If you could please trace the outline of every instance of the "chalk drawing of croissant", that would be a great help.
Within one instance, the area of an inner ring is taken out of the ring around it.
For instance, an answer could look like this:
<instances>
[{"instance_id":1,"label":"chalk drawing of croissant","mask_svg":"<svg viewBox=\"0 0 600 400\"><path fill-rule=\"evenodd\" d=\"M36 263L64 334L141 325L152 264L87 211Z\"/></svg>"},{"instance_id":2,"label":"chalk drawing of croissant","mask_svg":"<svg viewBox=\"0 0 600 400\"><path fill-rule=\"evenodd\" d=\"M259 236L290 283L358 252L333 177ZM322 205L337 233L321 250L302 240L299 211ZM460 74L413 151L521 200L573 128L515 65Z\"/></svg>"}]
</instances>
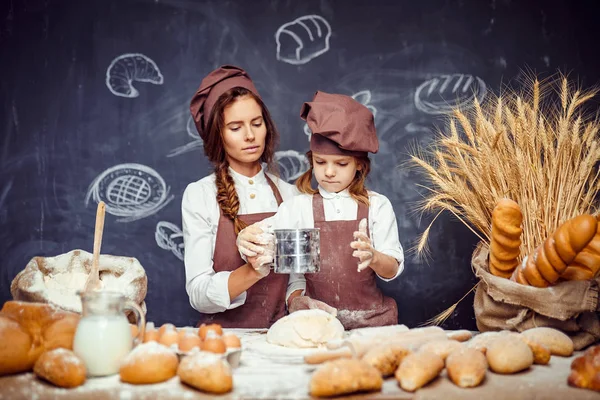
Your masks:
<instances>
[{"instance_id":1,"label":"chalk drawing of croissant","mask_svg":"<svg viewBox=\"0 0 600 400\"><path fill-rule=\"evenodd\" d=\"M129 98L135 98L139 96L139 91L132 85L133 81L151 83L157 85L163 84L164 78L155 62L143 54L137 53L130 53L121 55L113 60L109 66L106 73L106 85L113 94L117 96Z\"/></svg>"}]
</instances>

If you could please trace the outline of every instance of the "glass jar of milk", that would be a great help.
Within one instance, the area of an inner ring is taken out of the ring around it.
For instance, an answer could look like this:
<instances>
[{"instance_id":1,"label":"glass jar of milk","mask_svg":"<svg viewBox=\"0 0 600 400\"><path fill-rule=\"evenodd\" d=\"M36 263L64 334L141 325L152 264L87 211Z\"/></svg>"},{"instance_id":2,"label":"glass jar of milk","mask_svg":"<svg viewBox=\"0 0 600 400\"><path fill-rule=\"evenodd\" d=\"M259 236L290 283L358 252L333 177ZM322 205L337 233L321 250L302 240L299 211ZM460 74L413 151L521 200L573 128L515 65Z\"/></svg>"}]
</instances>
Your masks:
<instances>
[{"instance_id":1,"label":"glass jar of milk","mask_svg":"<svg viewBox=\"0 0 600 400\"><path fill-rule=\"evenodd\" d=\"M82 316L76 330L73 345L73 351L84 361L88 377L113 375L119 372L121 361L132 349L134 342L129 323L125 315L125 310L132 310L136 316L139 335L135 341L142 341L144 336L145 320L144 314L139 306L118 292L104 291L91 291L89 292L78 292L82 303Z\"/></svg>"}]
</instances>

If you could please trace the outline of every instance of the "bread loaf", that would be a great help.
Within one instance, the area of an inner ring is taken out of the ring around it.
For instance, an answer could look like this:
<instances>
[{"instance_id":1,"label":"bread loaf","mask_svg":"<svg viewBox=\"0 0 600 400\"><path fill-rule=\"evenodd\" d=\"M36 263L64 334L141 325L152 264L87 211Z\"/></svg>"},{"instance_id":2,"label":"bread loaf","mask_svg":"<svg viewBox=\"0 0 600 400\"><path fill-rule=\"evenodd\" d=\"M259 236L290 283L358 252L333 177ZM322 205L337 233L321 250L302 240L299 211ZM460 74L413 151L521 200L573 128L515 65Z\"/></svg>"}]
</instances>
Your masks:
<instances>
[{"instance_id":1,"label":"bread loaf","mask_svg":"<svg viewBox=\"0 0 600 400\"><path fill-rule=\"evenodd\" d=\"M401 388L406 391L412 392L424 386L437 377L444 368L444 362L441 357L433 353L423 351L419 351L405 357L395 374L395 376Z\"/></svg>"},{"instance_id":2,"label":"bread loaf","mask_svg":"<svg viewBox=\"0 0 600 400\"><path fill-rule=\"evenodd\" d=\"M119 372L121 381L132 384L150 384L162 382L172 378L176 375L179 363L177 355L172 350L165 346L154 341L150 341L139 345L124 358L121 364Z\"/></svg>"},{"instance_id":3,"label":"bread loaf","mask_svg":"<svg viewBox=\"0 0 600 400\"><path fill-rule=\"evenodd\" d=\"M0 315L0 376L15 373L24 372L30 370L34 362L30 356L30 351L32 348L32 339L28 332L16 321L8 317Z\"/></svg>"},{"instance_id":4,"label":"bread loaf","mask_svg":"<svg viewBox=\"0 0 600 400\"><path fill-rule=\"evenodd\" d=\"M72 349L73 339L79 319L78 314L62 311L48 304L36 303L28 303L16 301L7 301L0 311L0 360L4 360L0 366L0 375L19 372L29 371L42 353L46 351L61 348Z\"/></svg>"},{"instance_id":5,"label":"bread loaf","mask_svg":"<svg viewBox=\"0 0 600 400\"><path fill-rule=\"evenodd\" d=\"M499 200L492 212L492 226L490 244L490 257L489 264L490 272L495 275L506 278L510 278L514 270L519 263L518 259L520 254L521 236L522 230L521 226L523 218L519 205L515 202L509 199L504 198Z\"/></svg>"},{"instance_id":6,"label":"bread loaf","mask_svg":"<svg viewBox=\"0 0 600 400\"><path fill-rule=\"evenodd\" d=\"M66 388L73 388L82 385L86 379L86 370L84 362L70 350L60 348L45 352L39 357L34 366L33 370L36 376L49 382L56 386Z\"/></svg>"},{"instance_id":7,"label":"bread loaf","mask_svg":"<svg viewBox=\"0 0 600 400\"><path fill-rule=\"evenodd\" d=\"M465 342L471 339L473 336L472 332L468 330L460 329L462 330L451 331L447 331L446 334L448 339L453 340L460 342Z\"/></svg>"},{"instance_id":8,"label":"bread loaf","mask_svg":"<svg viewBox=\"0 0 600 400\"><path fill-rule=\"evenodd\" d=\"M564 356L566 357L571 356L574 350L574 345L571 338L561 331L547 327L538 327L536 328L529 329L521 333L522 336L535 341L547 347L553 355Z\"/></svg>"},{"instance_id":9,"label":"bread loaf","mask_svg":"<svg viewBox=\"0 0 600 400\"><path fill-rule=\"evenodd\" d=\"M485 355L482 352L462 346L450 354L446 360L446 366L448 375L453 383L460 387L475 387L479 385L485 377L488 365Z\"/></svg>"},{"instance_id":10,"label":"bread loaf","mask_svg":"<svg viewBox=\"0 0 600 400\"><path fill-rule=\"evenodd\" d=\"M518 338L510 335L501 335L490 344L487 350L486 355L489 366L492 371L502 374L512 374L529 368L533 363L533 353L527 344Z\"/></svg>"},{"instance_id":11,"label":"bread loaf","mask_svg":"<svg viewBox=\"0 0 600 400\"><path fill-rule=\"evenodd\" d=\"M318 367L311 377L310 384L310 395L317 397L329 397L358 392L369 392L381 390L383 380L380 372L376 368L361 360L355 359L340 359L328 362Z\"/></svg>"},{"instance_id":12,"label":"bread loaf","mask_svg":"<svg viewBox=\"0 0 600 400\"><path fill-rule=\"evenodd\" d=\"M362 358L366 363L378 369L383 377L392 376L402 361L410 352L405 346L384 343L378 346L377 346L366 352Z\"/></svg>"},{"instance_id":13,"label":"bread loaf","mask_svg":"<svg viewBox=\"0 0 600 400\"><path fill-rule=\"evenodd\" d=\"M588 214L583 214L565 222L557 228L553 235L548 238L529 255L513 274L511 279L521 284L539 287L547 287L561 279L590 279L596 276L600 267L600 227L596 217Z\"/></svg>"},{"instance_id":14,"label":"bread loaf","mask_svg":"<svg viewBox=\"0 0 600 400\"><path fill-rule=\"evenodd\" d=\"M464 344L460 342L453 340L435 340L430 342L426 343L419 348L419 351L424 351L436 354L442 358L442 360L446 360L449 354L458 349L464 346Z\"/></svg>"},{"instance_id":15,"label":"bread loaf","mask_svg":"<svg viewBox=\"0 0 600 400\"><path fill-rule=\"evenodd\" d=\"M571 364L571 372L568 378L568 384L572 386L589 389L600 392L600 345L589 347L584 353L584 354L574 359Z\"/></svg>"}]
</instances>

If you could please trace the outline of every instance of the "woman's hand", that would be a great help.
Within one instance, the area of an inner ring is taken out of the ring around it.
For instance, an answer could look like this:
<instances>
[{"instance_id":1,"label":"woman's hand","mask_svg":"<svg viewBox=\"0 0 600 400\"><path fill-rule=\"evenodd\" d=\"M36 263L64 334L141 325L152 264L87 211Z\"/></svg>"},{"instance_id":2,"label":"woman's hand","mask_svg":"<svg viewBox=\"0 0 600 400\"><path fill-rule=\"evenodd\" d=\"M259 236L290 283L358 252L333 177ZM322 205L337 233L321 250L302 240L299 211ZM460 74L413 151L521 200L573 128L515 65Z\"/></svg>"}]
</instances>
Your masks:
<instances>
[{"instance_id":1,"label":"woman's hand","mask_svg":"<svg viewBox=\"0 0 600 400\"><path fill-rule=\"evenodd\" d=\"M271 267L273 263L273 252L267 249L264 254L252 257L248 257L247 260L250 265L256 272L261 278L268 276L271 270Z\"/></svg>"},{"instance_id":2,"label":"woman's hand","mask_svg":"<svg viewBox=\"0 0 600 400\"><path fill-rule=\"evenodd\" d=\"M307 296L298 296L290 300L288 307L290 313L301 310L314 309L319 309L324 311L334 316L337 316L337 309L328 305L321 301L313 299Z\"/></svg>"},{"instance_id":3,"label":"woman's hand","mask_svg":"<svg viewBox=\"0 0 600 400\"><path fill-rule=\"evenodd\" d=\"M236 244L241 255L248 257L255 257L264 254L266 247L273 246L274 248L274 235L268 232L269 226L259 222L248 226L240 231L236 240Z\"/></svg>"}]
</instances>

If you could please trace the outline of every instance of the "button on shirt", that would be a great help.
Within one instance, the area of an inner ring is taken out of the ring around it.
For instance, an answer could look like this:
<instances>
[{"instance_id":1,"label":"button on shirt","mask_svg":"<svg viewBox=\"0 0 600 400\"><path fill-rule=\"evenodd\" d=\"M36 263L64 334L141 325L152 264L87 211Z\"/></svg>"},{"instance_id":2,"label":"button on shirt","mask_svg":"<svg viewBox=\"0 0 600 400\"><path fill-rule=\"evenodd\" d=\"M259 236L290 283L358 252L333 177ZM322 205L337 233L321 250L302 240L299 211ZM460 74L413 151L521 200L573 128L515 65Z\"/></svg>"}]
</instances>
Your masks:
<instances>
[{"instance_id":1,"label":"button on shirt","mask_svg":"<svg viewBox=\"0 0 600 400\"><path fill-rule=\"evenodd\" d=\"M220 209L216 199L217 193L214 173L202 179L188 185L184 192L182 202L182 226L185 249L186 290L193 308L203 313L215 313L238 307L244 304L246 299L246 291L230 301L228 287L229 271L216 272L213 268L213 257L220 214ZM247 177L236 172L229 168L229 172L233 179L240 203L239 215L277 211L277 201L262 169L255 177ZM298 194L296 187L270 174L268 175L278 188L284 201ZM288 287L288 293L305 286L302 282L297 282ZM231 243L232 251L237 251L236 243Z\"/></svg>"},{"instance_id":2,"label":"button on shirt","mask_svg":"<svg viewBox=\"0 0 600 400\"><path fill-rule=\"evenodd\" d=\"M378 251L394 258L398 261L399 265L398 271L394 277L388 279L380 277L383 281L390 281L396 278L402 273L404 266L404 258L403 249L400 243L399 238L396 217L391 203L388 198L375 192L369 191L369 232L373 247ZM312 199L312 195L306 194L301 194L285 202L280 206L277 214L268 219L272 224L273 229L314 229L314 223ZM326 221L347 220L353 220L357 218L358 205L347 190L336 193L330 193L319 187L319 192L323 198L324 213ZM290 274L290 283L288 288L292 287L305 289L305 280L302 274Z\"/></svg>"}]
</instances>

